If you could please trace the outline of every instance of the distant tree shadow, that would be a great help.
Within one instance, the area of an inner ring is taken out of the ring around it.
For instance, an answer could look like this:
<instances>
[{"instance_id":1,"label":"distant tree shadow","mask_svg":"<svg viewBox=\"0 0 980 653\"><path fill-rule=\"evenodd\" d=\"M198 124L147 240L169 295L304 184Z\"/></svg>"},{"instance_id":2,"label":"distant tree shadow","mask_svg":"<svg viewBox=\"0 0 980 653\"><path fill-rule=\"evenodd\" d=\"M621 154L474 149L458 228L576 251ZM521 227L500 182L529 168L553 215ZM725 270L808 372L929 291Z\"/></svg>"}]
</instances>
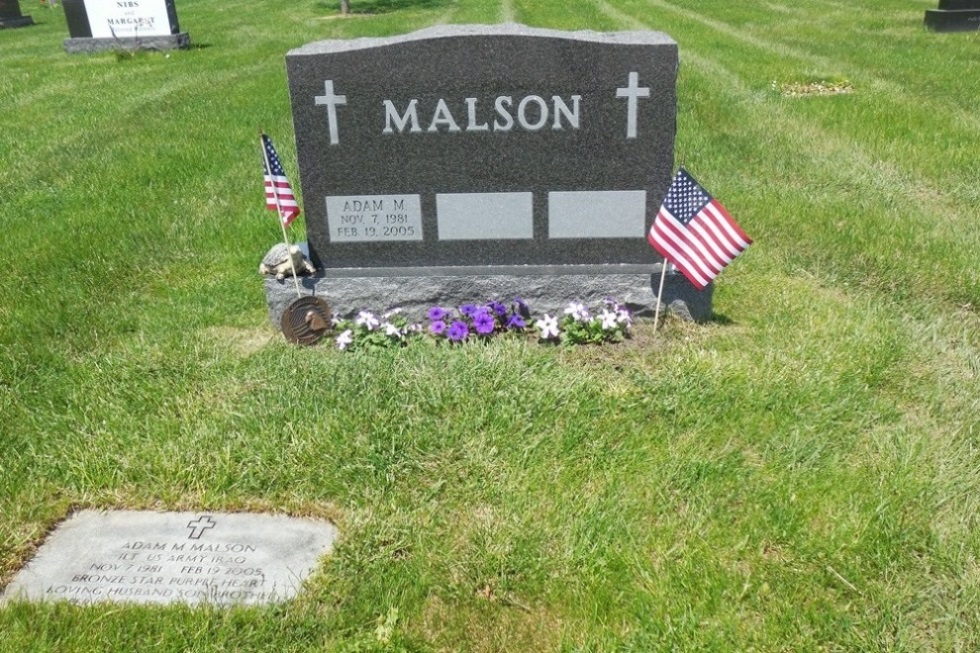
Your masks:
<instances>
[{"instance_id":1,"label":"distant tree shadow","mask_svg":"<svg viewBox=\"0 0 980 653\"><path fill-rule=\"evenodd\" d=\"M360 14L385 14L411 8L434 9L444 7L450 4L453 0L351 0L351 13L355 15ZM316 0L314 6L318 9L339 14L340 4L339 0Z\"/></svg>"}]
</instances>

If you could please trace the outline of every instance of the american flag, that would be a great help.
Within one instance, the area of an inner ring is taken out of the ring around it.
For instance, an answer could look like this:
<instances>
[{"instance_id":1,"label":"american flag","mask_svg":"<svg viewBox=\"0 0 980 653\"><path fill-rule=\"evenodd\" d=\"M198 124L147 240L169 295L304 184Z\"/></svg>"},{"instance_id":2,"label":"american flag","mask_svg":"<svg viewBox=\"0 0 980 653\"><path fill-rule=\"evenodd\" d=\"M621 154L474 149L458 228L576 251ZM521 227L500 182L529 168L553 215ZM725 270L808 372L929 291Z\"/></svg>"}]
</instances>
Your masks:
<instances>
[{"instance_id":1,"label":"american flag","mask_svg":"<svg viewBox=\"0 0 980 653\"><path fill-rule=\"evenodd\" d=\"M272 142L268 135L262 134L261 138L265 152L264 161L264 173L265 191L267 208L271 210L278 210L284 226L288 226L300 212L297 202Z\"/></svg>"},{"instance_id":2,"label":"american flag","mask_svg":"<svg viewBox=\"0 0 980 653\"><path fill-rule=\"evenodd\" d=\"M682 272L699 291L721 272L723 268L753 242L735 222L723 206L695 181L684 168L680 168L673 179L663 203L648 234L648 241L655 249Z\"/></svg>"}]
</instances>

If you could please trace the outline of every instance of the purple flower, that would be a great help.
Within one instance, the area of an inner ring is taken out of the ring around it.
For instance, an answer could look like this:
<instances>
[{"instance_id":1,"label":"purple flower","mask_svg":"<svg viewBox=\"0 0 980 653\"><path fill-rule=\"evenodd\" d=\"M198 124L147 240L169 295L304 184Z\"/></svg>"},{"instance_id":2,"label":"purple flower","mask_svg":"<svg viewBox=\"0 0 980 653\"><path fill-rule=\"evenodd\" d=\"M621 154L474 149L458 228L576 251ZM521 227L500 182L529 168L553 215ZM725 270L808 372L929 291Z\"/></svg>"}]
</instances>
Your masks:
<instances>
[{"instance_id":1,"label":"purple flower","mask_svg":"<svg viewBox=\"0 0 980 653\"><path fill-rule=\"evenodd\" d=\"M459 307L460 312L465 316L471 318L476 314L479 309L476 305L472 304L465 304Z\"/></svg>"},{"instance_id":2,"label":"purple flower","mask_svg":"<svg viewBox=\"0 0 980 653\"><path fill-rule=\"evenodd\" d=\"M524 319L520 315L514 314L509 319L506 324L506 328L516 330L525 329L527 325Z\"/></svg>"},{"instance_id":3,"label":"purple flower","mask_svg":"<svg viewBox=\"0 0 980 653\"><path fill-rule=\"evenodd\" d=\"M430 332L434 335L439 336L444 334L447 328L445 322L441 320L436 320L431 323L429 327Z\"/></svg>"},{"instance_id":4,"label":"purple flower","mask_svg":"<svg viewBox=\"0 0 980 653\"><path fill-rule=\"evenodd\" d=\"M506 317L507 309L505 305L499 302L495 301L488 304L488 306L493 313L498 317L502 318Z\"/></svg>"},{"instance_id":5,"label":"purple flower","mask_svg":"<svg viewBox=\"0 0 980 653\"><path fill-rule=\"evenodd\" d=\"M454 342L460 342L466 339L469 334L469 329L466 323L460 320L455 320L450 326L448 330L448 339Z\"/></svg>"},{"instance_id":6,"label":"purple flower","mask_svg":"<svg viewBox=\"0 0 980 653\"><path fill-rule=\"evenodd\" d=\"M518 298L514 298L514 303L517 307L514 312L526 319L530 318L530 310L528 305L521 298L517 297Z\"/></svg>"},{"instance_id":7,"label":"purple flower","mask_svg":"<svg viewBox=\"0 0 980 653\"><path fill-rule=\"evenodd\" d=\"M494 331L496 324L495 320L491 314L485 310L481 310L474 315L473 321L476 332L481 335L486 335L491 333Z\"/></svg>"},{"instance_id":8,"label":"purple flower","mask_svg":"<svg viewBox=\"0 0 980 653\"><path fill-rule=\"evenodd\" d=\"M448 313L446 310L438 306L434 306L429 309L427 314L429 319L433 321L442 321L447 317Z\"/></svg>"}]
</instances>

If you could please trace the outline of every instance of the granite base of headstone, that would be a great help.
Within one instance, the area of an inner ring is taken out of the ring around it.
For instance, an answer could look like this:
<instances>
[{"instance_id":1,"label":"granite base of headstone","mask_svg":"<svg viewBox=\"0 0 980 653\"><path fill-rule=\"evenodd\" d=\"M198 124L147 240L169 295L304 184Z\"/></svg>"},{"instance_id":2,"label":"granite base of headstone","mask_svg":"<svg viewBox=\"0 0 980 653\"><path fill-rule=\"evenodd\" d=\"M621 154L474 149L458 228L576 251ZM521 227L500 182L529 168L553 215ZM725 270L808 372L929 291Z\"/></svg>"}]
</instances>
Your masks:
<instances>
[{"instance_id":1,"label":"granite base of headstone","mask_svg":"<svg viewBox=\"0 0 980 653\"><path fill-rule=\"evenodd\" d=\"M410 320L421 321L432 306L454 308L464 304L497 301L507 304L519 297L537 314L560 315L571 301L597 306L609 297L628 306L636 317L651 318L656 314L661 264L653 264L651 275L644 266L627 266L615 275L607 269L597 276L586 266L542 266L511 269L511 274L475 274L464 268L381 270L365 270L362 276L356 276L356 271L344 270L337 273L321 270L319 276L299 278L302 295L316 296L327 302L335 316L348 319L365 310L381 313L397 308ZM681 274L671 267L665 277L661 313L674 315L682 319L703 322L712 318L713 282L700 292ZM295 285L289 277L281 281L269 276L264 281L270 322L278 329L286 308L297 299Z\"/></svg>"},{"instance_id":2,"label":"granite base of headstone","mask_svg":"<svg viewBox=\"0 0 980 653\"><path fill-rule=\"evenodd\" d=\"M29 15L26 16L22 14L19 4L19 0L0 0L0 28L14 28L34 25L33 18Z\"/></svg>"},{"instance_id":3,"label":"granite base of headstone","mask_svg":"<svg viewBox=\"0 0 980 653\"><path fill-rule=\"evenodd\" d=\"M190 47L190 38L187 32L173 35L130 38L107 39L101 38L71 38L63 40L66 52L73 54L99 52L115 50L124 51L157 51L179 49L186 49Z\"/></svg>"},{"instance_id":4,"label":"granite base of headstone","mask_svg":"<svg viewBox=\"0 0 980 653\"><path fill-rule=\"evenodd\" d=\"M980 0L940 0L938 8L926 10L924 22L926 27L933 31L940 32L952 32L975 31L980 30Z\"/></svg>"},{"instance_id":5,"label":"granite base of headstone","mask_svg":"<svg viewBox=\"0 0 980 653\"><path fill-rule=\"evenodd\" d=\"M261 605L292 599L323 556L331 552L338 530L329 522L270 514L120 511L82 510L58 525L28 564L20 570L0 596L0 604L10 601L68 601L82 604L109 602L160 604Z\"/></svg>"},{"instance_id":6,"label":"granite base of headstone","mask_svg":"<svg viewBox=\"0 0 980 653\"><path fill-rule=\"evenodd\" d=\"M174 0L123 0L116 2L103 2L99 0L62 0L70 37L63 42L67 53L87 53L111 50L130 51L184 49L191 47L189 33L180 31Z\"/></svg>"}]
</instances>

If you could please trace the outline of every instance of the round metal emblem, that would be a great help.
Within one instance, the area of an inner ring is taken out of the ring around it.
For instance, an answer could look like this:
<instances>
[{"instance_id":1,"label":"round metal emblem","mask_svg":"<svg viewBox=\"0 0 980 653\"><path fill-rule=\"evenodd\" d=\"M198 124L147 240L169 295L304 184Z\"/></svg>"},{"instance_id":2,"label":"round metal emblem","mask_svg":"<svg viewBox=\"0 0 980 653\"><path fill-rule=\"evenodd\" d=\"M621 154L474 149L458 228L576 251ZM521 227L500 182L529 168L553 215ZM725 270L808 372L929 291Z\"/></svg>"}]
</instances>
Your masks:
<instances>
[{"instance_id":1,"label":"round metal emblem","mask_svg":"<svg viewBox=\"0 0 980 653\"><path fill-rule=\"evenodd\" d=\"M281 323L281 329L287 340L295 344L312 345L318 342L330 329L330 322L331 310L327 303L318 297L310 296L305 296L295 300L287 307L282 316Z\"/></svg>"}]
</instances>

